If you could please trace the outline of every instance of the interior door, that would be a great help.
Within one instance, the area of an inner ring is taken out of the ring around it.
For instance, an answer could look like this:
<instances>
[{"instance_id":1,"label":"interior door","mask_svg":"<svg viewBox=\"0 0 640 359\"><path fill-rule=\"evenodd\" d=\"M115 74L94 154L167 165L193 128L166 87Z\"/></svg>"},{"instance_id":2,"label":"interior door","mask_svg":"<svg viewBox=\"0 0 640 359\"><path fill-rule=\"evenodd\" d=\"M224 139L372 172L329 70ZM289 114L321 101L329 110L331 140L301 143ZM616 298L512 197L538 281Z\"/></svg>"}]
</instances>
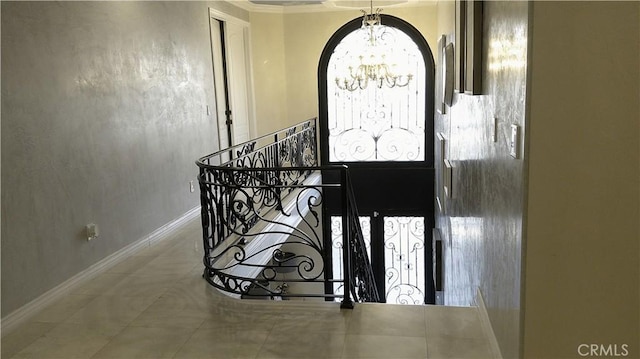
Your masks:
<instances>
[{"instance_id":1,"label":"interior door","mask_svg":"<svg viewBox=\"0 0 640 359\"><path fill-rule=\"evenodd\" d=\"M226 67L226 61L224 49L224 23L213 17L210 17L211 44L215 93L216 111L218 122L218 128L220 148L226 148L230 146L232 142L232 134L231 121L227 118L227 114L231 111L228 87L228 81Z\"/></svg>"},{"instance_id":2,"label":"interior door","mask_svg":"<svg viewBox=\"0 0 640 359\"><path fill-rule=\"evenodd\" d=\"M242 143L251 139L253 122L252 103L251 71L248 49L248 24L210 9L210 31L215 94L220 141L220 147L223 148Z\"/></svg>"},{"instance_id":3,"label":"interior door","mask_svg":"<svg viewBox=\"0 0 640 359\"><path fill-rule=\"evenodd\" d=\"M228 60L227 65L228 76L230 80L230 99L232 112L231 116L232 126L232 137L234 145L245 142L251 139L249 93L250 95L249 70L247 52L247 27L243 25L233 22L226 22L225 34L226 36L226 51Z\"/></svg>"}]
</instances>

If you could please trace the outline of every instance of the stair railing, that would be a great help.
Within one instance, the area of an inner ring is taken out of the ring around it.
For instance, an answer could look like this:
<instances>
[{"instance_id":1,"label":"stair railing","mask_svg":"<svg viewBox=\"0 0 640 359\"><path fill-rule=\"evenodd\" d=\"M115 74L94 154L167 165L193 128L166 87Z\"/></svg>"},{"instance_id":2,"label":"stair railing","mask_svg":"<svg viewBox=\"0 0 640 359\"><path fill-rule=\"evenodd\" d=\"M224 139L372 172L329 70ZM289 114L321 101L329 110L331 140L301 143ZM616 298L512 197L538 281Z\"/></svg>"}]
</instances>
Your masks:
<instances>
[{"instance_id":1,"label":"stair railing","mask_svg":"<svg viewBox=\"0 0 640 359\"><path fill-rule=\"evenodd\" d=\"M364 242L347 166L317 166L316 119L311 119L300 124L212 154L198 160L204 252L204 277L214 287L241 298L260 298L283 299L303 297L342 301L342 307L353 308L353 302L380 301ZM323 234L321 207L326 194L340 193L343 211L343 278L333 278L330 271L331 253ZM332 183L321 183L321 173L326 171L340 171L339 181ZM345 289L343 294L325 290L340 282Z\"/></svg>"}]
</instances>

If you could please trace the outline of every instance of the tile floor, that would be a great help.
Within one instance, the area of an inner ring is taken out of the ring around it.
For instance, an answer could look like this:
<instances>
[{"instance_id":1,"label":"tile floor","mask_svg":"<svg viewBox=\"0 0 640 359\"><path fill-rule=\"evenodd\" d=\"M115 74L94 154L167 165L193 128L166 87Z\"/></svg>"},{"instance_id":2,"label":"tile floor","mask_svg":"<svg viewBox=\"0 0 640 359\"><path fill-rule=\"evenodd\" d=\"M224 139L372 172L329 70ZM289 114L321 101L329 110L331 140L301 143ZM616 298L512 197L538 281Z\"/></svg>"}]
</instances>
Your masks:
<instances>
[{"instance_id":1,"label":"tile floor","mask_svg":"<svg viewBox=\"0 0 640 359\"><path fill-rule=\"evenodd\" d=\"M117 359L150 358L226 359L238 358L491 358L490 350L475 307L409 306L378 304L359 304L352 310L341 310L338 304L324 302L240 300L232 299L211 288L201 277L201 249L199 220L195 220L175 232L169 239L138 252L69 294L2 338L1 358L110 358Z\"/></svg>"}]
</instances>

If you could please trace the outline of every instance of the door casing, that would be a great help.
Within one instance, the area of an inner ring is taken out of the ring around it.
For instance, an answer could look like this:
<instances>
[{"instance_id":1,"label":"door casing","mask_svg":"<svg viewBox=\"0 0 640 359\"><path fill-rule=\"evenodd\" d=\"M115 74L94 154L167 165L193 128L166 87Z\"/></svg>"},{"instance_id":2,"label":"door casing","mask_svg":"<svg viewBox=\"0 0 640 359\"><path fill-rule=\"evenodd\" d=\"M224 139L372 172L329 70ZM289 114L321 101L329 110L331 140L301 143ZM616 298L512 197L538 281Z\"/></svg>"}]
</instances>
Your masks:
<instances>
[{"instance_id":1,"label":"door casing","mask_svg":"<svg viewBox=\"0 0 640 359\"><path fill-rule=\"evenodd\" d=\"M255 122L251 56L250 55L250 24L213 8L209 8L210 30L216 109L216 113L218 121L220 148L224 148L245 142L256 136L256 126Z\"/></svg>"}]
</instances>

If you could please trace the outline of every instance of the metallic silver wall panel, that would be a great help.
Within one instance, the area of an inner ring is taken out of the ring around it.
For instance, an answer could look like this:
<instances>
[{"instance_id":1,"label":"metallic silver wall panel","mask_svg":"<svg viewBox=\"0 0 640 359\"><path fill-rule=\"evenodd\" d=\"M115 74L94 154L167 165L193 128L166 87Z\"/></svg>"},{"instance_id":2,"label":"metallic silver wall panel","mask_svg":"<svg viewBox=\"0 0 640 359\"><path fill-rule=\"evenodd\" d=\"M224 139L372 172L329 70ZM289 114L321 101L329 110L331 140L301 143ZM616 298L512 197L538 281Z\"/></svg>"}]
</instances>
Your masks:
<instances>
[{"instance_id":1,"label":"metallic silver wall panel","mask_svg":"<svg viewBox=\"0 0 640 359\"><path fill-rule=\"evenodd\" d=\"M443 210L437 214L437 226L443 235L445 280L444 286L445 304L466 306L475 303L476 291L479 287L485 300L493 328L505 358L517 357L519 352L520 319L520 291L523 203L525 191L523 169L527 154L522 152L519 160L509 156L508 141L512 124L518 125L525 132L525 102L528 23L528 6L526 2L484 1L483 53L483 95L454 94L454 103L445 115L437 114L435 132L440 133L447 139L444 158L453 163L452 183L454 195L450 198L440 198ZM493 142L494 116L498 119L498 142ZM438 186L443 186L442 179L438 178Z\"/></svg>"},{"instance_id":2,"label":"metallic silver wall panel","mask_svg":"<svg viewBox=\"0 0 640 359\"><path fill-rule=\"evenodd\" d=\"M198 193L190 193L188 183L196 177L195 158L218 149L215 117L207 116L206 105L214 106L207 3L198 2L2 2L2 317L102 259L185 213L199 204ZM100 237L88 243L83 229L88 222L100 226Z\"/></svg>"}]
</instances>

